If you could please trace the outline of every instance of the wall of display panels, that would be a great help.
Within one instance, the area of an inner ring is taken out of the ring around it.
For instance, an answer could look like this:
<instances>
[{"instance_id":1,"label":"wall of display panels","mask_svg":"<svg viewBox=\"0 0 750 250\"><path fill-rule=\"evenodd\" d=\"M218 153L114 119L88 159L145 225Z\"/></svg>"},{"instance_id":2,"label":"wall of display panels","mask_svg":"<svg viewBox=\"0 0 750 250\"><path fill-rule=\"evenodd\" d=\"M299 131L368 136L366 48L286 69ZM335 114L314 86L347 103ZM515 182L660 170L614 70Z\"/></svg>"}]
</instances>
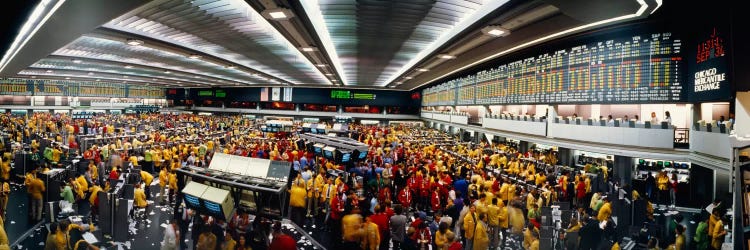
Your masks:
<instances>
[{"instance_id":1,"label":"wall of display panels","mask_svg":"<svg viewBox=\"0 0 750 250\"><path fill-rule=\"evenodd\" d=\"M685 69L681 52L682 41L672 37L672 33L650 33L588 43L512 62L482 71L466 77L452 80L423 90L423 106L461 105L474 104L528 104L541 103L550 104L573 103L655 103L683 102L687 100L682 76Z\"/></svg>"},{"instance_id":2,"label":"wall of display panels","mask_svg":"<svg viewBox=\"0 0 750 250\"><path fill-rule=\"evenodd\" d=\"M26 96L30 95L45 96L69 96L92 97L104 97L123 98L127 97L134 98L165 98L164 89L156 87L142 86L137 86L119 83L99 82L76 82L68 81L46 80L8 79L0 79L0 95L22 95Z\"/></svg>"}]
</instances>

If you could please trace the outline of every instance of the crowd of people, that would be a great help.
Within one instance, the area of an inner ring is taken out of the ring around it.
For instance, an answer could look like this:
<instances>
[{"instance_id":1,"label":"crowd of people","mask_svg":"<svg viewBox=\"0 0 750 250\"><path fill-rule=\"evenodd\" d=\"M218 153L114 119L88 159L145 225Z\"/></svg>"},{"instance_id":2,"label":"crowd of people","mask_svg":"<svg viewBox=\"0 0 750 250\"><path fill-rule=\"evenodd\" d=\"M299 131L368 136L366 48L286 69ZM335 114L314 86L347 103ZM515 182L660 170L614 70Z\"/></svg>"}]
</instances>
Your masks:
<instances>
[{"instance_id":1,"label":"crowd of people","mask_svg":"<svg viewBox=\"0 0 750 250\"><path fill-rule=\"evenodd\" d=\"M592 182L616 183L609 168L599 167L595 181L587 172L568 168L548 168L557 165L558 157L554 151L533 149L523 152L514 144L488 142L466 143L436 130L399 126L369 126L350 124L350 136L370 147L365 161L349 164L341 164L296 146L296 134L276 135L260 132L252 121L239 116L149 115L100 115L88 120L75 120L64 115L35 114L30 117L2 115L0 121L15 142L28 144L34 154L34 168L23 180L30 197L30 217L37 221L42 218L42 194L46 188L38 175L60 165L70 155L81 155L88 163L87 169L70 178L60 190L63 205L69 205L73 213L82 215L93 225L97 219L97 191L111 189L114 182L126 175L128 182L136 184L134 207L138 210L149 209L149 199L162 204L179 204L170 225L166 227L161 249L181 249L187 244L183 238L190 234L194 249L293 249L296 241L282 231L279 223L263 215L253 216L241 211L227 221L200 214L182 207L175 170L186 166L207 167L214 152L292 162L294 171L290 183L290 219L299 226L322 220L321 228L329 235L331 248L365 249L495 249L502 247L541 249L544 222L542 209L559 202L568 202L574 211L568 225L561 229L561 244L570 249L618 248L623 236L618 234L612 216L612 199L646 200L648 220L655 224L654 210L650 194L642 195L625 185L602 185L616 188L592 188ZM723 226L726 209L717 205L699 226L692 241L699 249L718 248L726 234ZM685 226L675 221L671 232L650 240L656 247L686 249ZM51 227L56 249L79 249L60 244L56 237L71 232L71 224L64 220ZM10 179L10 169L6 166L19 146L3 154L2 176L5 186ZM84 134L112 138L81 148L83 142L75 136ZM7 193L4 186L0 193L0 210L7 206ZM158 180L159 194L151 194L148 187ZM330 170L340 170L347 174L330 175ZM40 140L51 142L43 149ZM135 135L128 137L115 137L124 134ZM131 215L138 220L135 210Z\"/></svg>"}]
</instances>

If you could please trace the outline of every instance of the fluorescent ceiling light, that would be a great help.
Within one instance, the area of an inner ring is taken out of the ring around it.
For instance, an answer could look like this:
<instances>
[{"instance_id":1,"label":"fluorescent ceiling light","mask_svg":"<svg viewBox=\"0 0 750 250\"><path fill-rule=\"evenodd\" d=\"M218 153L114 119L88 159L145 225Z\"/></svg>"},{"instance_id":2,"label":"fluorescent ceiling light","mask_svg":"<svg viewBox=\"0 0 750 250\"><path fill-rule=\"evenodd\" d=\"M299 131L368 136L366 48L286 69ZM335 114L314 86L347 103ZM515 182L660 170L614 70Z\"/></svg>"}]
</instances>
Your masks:
<instances>
[{"instance_id":1,"label":"fluorescent ceiling light","mask_svg":"<svg viewBox=\"0 0 750 250\"><path fill-rule=\"evenodd\" d=\"M133 46L140 46L144 44L145 43L141 40L135 39L127 39L126 44Z\"/></svg>"},{"instance_id":2,"label":"fluorescent ceiling light","mask_svg":"<svg viewBox=\"0 0 750 250\"><path fill-rule=\"evenodd\" d=\"M94 81L99 82L101 81L101 79L97 79Z\"/></svg>"},{"instance_id":3,"label":"fluorescent ceiling light","mask_svg":"<svg viewBox=\"0 0 750 250\"><path fill-rule=\"evenodd\" d=\"M269 12L269 15L274 19L283 19L287 18L286 14L284 12L280 11L272 11L274 12Z\"/></svg>"},{"instance_id":4,"label":"fluorescent ceiling light","mask_svg":"<svg viewBox=\"0 0 750 250\"><path fill-rule=\"evenodd\" d=\"M316 64L317 67L326 67L326 65L324 64Z\"/></svg>"},{"instance_id":5,"label":"fluorescent ceiling light","mask_svg":"<svg viewBox=\"0 0 750 250\"><path fill-rule=\"evenodd\" d=\"M323 17L318 0L305 0L299 2L302 6L316 33L317 33L322 46L330 59L335 70L341 77L343 86L347 84L347 78L335 47L333 43L324 18ZM326 66L317 66L321 68Z\"/></svg>"},{"instance_id":6,"label":"fluorescent ceiling light","mask_svg":"<svg viewBox=\"0 0 750 250\"><path fill-rule=\"evenodd\" d=\"M88 75L94 75L94 72L88 72Z\"/></svg>"},{"instance_id":7,"label":"fluorescent ceiling light","mask_svg":"<svg viewBox=\"0 0 750 250\"><path fill-rule=\"evenodd\" d=\"M237 67L234 65L228 65L227 68L230 69L234 69Z\"/></svg>"},{"instance_id":8,"label":"fluorescent ceiling light","mask_svg":"<svg viewBox=\"0 0 750 250\"><path fill-rule=\"evenodd\" d=\"M129 78L129 76L125 75L126 76L122 76L125 78Z\"/></svg>"},{"instance_id":9,"label":"fluorescent ceiling light","mask_svg":"<svg viewBox=\"0 0 750 250\"><path fill-rule=\"evenodd\" d=\"M68 77L65 77L66 80L70 80L72 78Z\"/></svg>"},{"instance_id":10,"label":"fluorescent ceiling light","mask_svg":"<svg viewBox=\"0 0 750 250\"><path fill-rule=\"evenodd\" d=\"M503 28L499 25L491 25L486 27L481 30L484 34L491 36L496 37L506 36L510 34L510 30Z\"/></svg>"},{"instance_id":11,"label":"fluorescent ceiling light","mask_svg":"<svg viewBox=\"0 0 750 250\"><path fill-rule=\"evenodd\" d=\"M397 71L387 74L382 74L375 83L378 86L385 86L394 81L400 76L404 74L422 60L433 53L443 45L471 26L490 14L497 9L506 4L510 0L487 0L476 10L472 12L468 12L464 13L455 25L442 31L440 35L429 44L422 46L417 54L408 54L410 60L400 65Z\"/></svg>"},{"instance_id":12,"label":"fluorescent ceiling light","mask_svg":"<svg viewBox=\"0 0 750 250\"><path fill-rule=\"evenodd\" d=\"M291 18L294 17L294 13L291 10L283 8L276 8L272 9L267 9L261 12L261 15L267 19L278 20L286 20Z\"/></svg>"},{"instance_id":13,"label":"fluorescent ceiling light","mask_svg":"<svg viewBox=\"0 0 750 250\"><path fill-rule=\"evenodd\" d=\"M406 76L406 77L403 78L405 79L412 79L414 78L410 76Z\"/></svg>"},{"instance_id":14,"label":"fluorescent ceiling light","mask_svg":"<svg viewBox=\"0 0 750 250\"><path fill-rule=\"evenodd\" d=\"M641 6L636 13L615 17L575 27L555 33L542 37L533 40L513 47L508 49L491 55L451 71L447 73L420 84L419 84L411 89L412 90L433 82L455 73L496 58L514 51L534 45L556 38L575 32L604 25L611 23L625 20L638 17L644 13L648 7L644 0L635 0Z\"/></svg>"},{"instance_id":15,"label":"fluorescent ceiling light","mask_svg":"<svg viewBox=\"0 0 750 250\"><path fill-rule=\"evenodd\" d=\"M332 76L335 74L329 73L324 74L327 76Z\"/></svg>"},{"instance_id":16,"label":"fluorescent ceiling light","mask_svg":"<svg viewBox=\"0 0 750 250\"><path fill-rule=\"evenodd\" d=\"M196 54L192 54L188 56L188 58L193 59L200 59L202 56Z\"/></svg>"},{"instance_id":17,"label":"fluorescent ceiling light","mask_svg":"<svg viewBox=\"0 0 750 250\"><path fill-rule=\"evenodd\" d=\"M53 73L53 70L46 70L46 73Z\"/></svg>"},{"instance_id":18,"label":"fluorescent ceiling light","mask_svg":"<svg viewBox=\"0 0 750 250\"><path fill-rule=\"evenodd\" d=\"M426 68L425 68L417 68L416 70L420 72L426 72L430 70Z\"/></svg>"},{"instance_id":19,"label":"fluorescent ceiling light","mask_svg":"<svg viewBox=\"0 0 750 250\"><path fill-rule=\"evenodd\" d=\"M43 0L37 5L21 27L13 42L6 51L3 57L0 61L0 73L34 35L46 22L65 1L66 0ZM53 3L55 5L50 8Z\"/></svg>"},{"instance_id":20,"label":"fluorescent ceiling light","mask_svg":"<svg viewBox=\"0 0 750 250\"><path fill-rule=\"evenodd\" d=\"M78 59L73 59L72 62L78 64L82 63L82 60Z\"/></svg>"},{"instance_id":21,"label":"fluorescent ceiling light","mask_svg":"<svg viewBox=\"0 0 750 250\"><path fill-rule=\"evenodd\" d=\"M127 66L123 66L128 69L130 69L134 67L131 65L125 65Z\"/></svg>"},{"instance_id":22,"label":"fluorescent ceiling light","mask_svg":"<svg viewBox=\"0 0 750 250\"><path fill-rule=\"evenodd\" d=\"M31 76L32 79L37 77L35 76Z\"/></svg>"},{"instance_id":23,"label":"fluorescent ceiling light","mask_svg":"<svg viewBox=\"0 0 750 250\"><path fill-rule=\"evenodd\" d=\"M302 47L301 50L305 52L313 52L317 50L315 47Z\"/></svg>"},{"instance_id":24,"label":"fluorescent ceiling light","mask_svg":"<svg viewBox=\"0 0 750 250\"><path fill-rule=\"evenodd\" d=\"M441 59L455 59L456 57L452 55L448 54L439 54L437 57Z\"/></svg>"},{"instance_id":25,"label":"fluorescent ceiling light","mask_svg":"<svg viewBox=\"0 0 750 250\"><path fill-rule=\"evenodd\" d=\"M166 74L170 74L172 72L168 70L167 70L163 72Z\"/></svg>"}]
</instances>

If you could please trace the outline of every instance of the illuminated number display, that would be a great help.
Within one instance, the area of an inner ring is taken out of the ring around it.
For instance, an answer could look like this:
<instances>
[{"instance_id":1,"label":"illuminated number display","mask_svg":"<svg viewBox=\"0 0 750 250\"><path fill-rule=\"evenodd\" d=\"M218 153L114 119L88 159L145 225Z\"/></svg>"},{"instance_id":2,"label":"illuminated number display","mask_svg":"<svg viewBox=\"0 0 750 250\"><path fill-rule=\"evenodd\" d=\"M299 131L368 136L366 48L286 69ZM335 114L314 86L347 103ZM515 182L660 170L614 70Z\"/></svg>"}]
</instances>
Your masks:
<instances>
[{"instance_id":1,"label":"illuminated number display","mask_svg":"<svg viewBox=\"0 0 750 250\"><path fill-rule=\"evenodd\" d=\"M615 39L577 46L512 62L462 78L452 80L423 90L423 106L482 104L580 103L629 103L680 102L685 100L681 73L684 67L681 55L681 40L672 38L671 33L656 33L647 35Z\"/></svg>"}]
</instances>

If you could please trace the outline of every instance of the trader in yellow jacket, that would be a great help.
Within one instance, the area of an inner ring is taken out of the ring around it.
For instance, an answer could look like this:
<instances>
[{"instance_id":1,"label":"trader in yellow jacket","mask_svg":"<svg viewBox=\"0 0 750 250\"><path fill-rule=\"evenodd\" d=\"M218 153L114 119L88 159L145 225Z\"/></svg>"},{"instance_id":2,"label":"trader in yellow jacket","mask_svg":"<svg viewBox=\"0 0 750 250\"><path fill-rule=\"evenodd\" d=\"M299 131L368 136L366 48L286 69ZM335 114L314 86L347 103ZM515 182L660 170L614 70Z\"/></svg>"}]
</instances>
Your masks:
<instances>
[{"instance_id":1,"label":"trader in yellow jacket","mask_svg":"<svg viewBox=\"0 0 750 250\"><path fill-rule=\"evenodd\" d=\"M153 181L154 177L149 173L145 171L141 170L140 173L141 179L145 185L144 190L147 199L151 199L150 188L149 188L151 185Z\"/></svg>"},{"instance_id":2,"label":"trader in yellow jacket","mask_svg":"<svg viewBox=\"0 0 750 250\"><path fill-rule=\"evenodd\" d=\"M142 183L138 183L135 187L134 194L134 206L138 208L143 208L143 209L147 208L148 204L145 193L143 189L141 186Z\"/></svg>"},{"instance_id":3,"label":"trader in yellow jacket","mask_svg":"<svg viewBox=\"0 0 750 250\"><path fill-rule=\"evenodd\" d=\"M169 182L169 174L168 167L170 165L166 165L161 168L161 169L159 173L159 183L158 183L160 187L159 193L160 199L160 203L163 204L165 199L165 191L166 187Z\"/></svg>"},{"instance_id":4,"label":"trader in yellow jacket","mask_svg":"<svg viewBox=\"0 0 750 250\"><path fill-rule=\"evenodd\" d=\"M478 220L477 222L472 245L474 250L484 250L489 249L489 244L488 229L486 223L484 222L486 219L486 214L479 214Z\"/></svg>"},{"instance_id":5,"label":"trader in yellow jacket","mask_svg":"<svg viewBox=\"0 0 750 250\"><path fill-rule=\"evenodd\" d=\"M668 197L669 199L668 192L668 188L669 178L666 173L667 172L660 172L657 178L657 187L659 191L659 199L656 201L662 203L667 203Z\"/></svg>"},{"instance_id":6,"label":"trader in yellow jacket","mask_svg":"<svg viewBox=\"0 0 750 250\"><path fill-rule=\"evenodd\" d=\"M381 241L378 227L373 221L372 223L371 217L367 217L364 225L362 231L363 235L362 236L361 245L362 249L367 250L378 250Z\"/></svg>"},{"instance_id":7,"label":"trader in yellow jacket","mask_svg":"<svg viewBox=\"0 0 750 250\"><path fill-rule=\"evenodd\" d=\"M467 244L466 249L473 249L472 247L473 241L476 225L477 220L479 216L476 211L476 208L474 204L471 203L469 212L465 216L463 220L464 235L466 239Z\"/></svg>"},{"instance_id":8,"label":"trader in yellow jacket","mask_svg":"<svg viewBox=\"0 0 750 250\"><path fill-rule=\"evenodd\" d=\"M611 205L611 204L608 197L603 198L604 203L601 207L598 212L597 218L599 222L607 221L610 217L612 212Z\"/></svg>"},{"instance_id":9,"label":"trader in yellow jacket","mask_svg":"<svg viewBox=\"0 0 750 250\"><path fill-rule=\"evenodd\" d=\"M341 221L342 229L342 233L343 239L345 246L357 248L362 239L362 217L359 213L359 208L354 208L350 214L344 216ZM352 249L350 248L344 248L347 249Z\"/></svg>"},{"instance_id":10,"label":"trader in yellow jacket","mask_svg":"<svg viewBox=\"0 0 750 250\"><path fill-rule=\"evenodd\" d=\"M501 212L501 208L497 204L498 201L497 198L492 198L490 205L488 207L488 234L492 236L490 242L493 249L496 245L499 239L498 237L500 232L500 224L499 226L500 221L499 217Z\"/></svg>"},{"instance_id":11,"label":"trader in yellow jacket","mask_svg":"<svg viewBox=\"0 0 750 250\"><path fill-rule=\"evenodd\" d=\"M290 206L291 210L290 215L290 219L298 225L304 224L304 219L306 204L306 198L307 194L304 183L300 183L302 184L297 184L293 185L289 192L290 192Z\"/></svg>"}]
</instances>

